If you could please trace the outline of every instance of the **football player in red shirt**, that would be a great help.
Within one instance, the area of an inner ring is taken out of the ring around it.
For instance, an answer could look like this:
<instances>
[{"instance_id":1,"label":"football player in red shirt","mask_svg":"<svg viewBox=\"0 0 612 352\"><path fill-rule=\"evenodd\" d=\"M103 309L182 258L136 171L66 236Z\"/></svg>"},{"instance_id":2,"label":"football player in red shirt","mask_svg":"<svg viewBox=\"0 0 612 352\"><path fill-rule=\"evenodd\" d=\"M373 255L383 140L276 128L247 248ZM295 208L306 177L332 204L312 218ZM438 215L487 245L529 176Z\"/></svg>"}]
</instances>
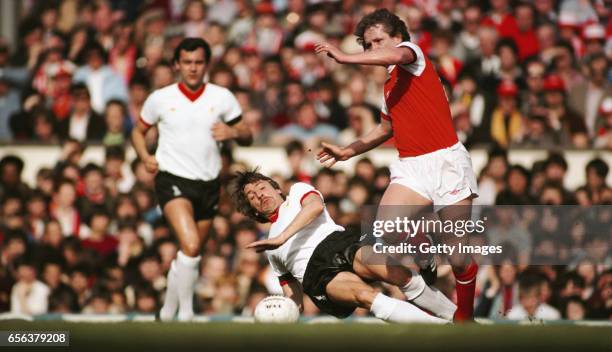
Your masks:
<instances>
[{"instance_id":1,"label":"football player in red shirt","mask_svg":"<svg viewBox=\"0 0 612 352\"><path fill-rule=\"evenodd\" d=\"M458 140L453 125L447 97L433 65L418 46L411 42L405 23L397 16L385 9L378 9L364 17L357 26L355 34L364 49L363 53L350 55L325 42L316 45L315 52L325 54L341 64L383 65L389 70L389 78L385 84L382 105L381 122L370 132L344 148L324 142L316 158L323 164L330 167L338 161L343 161L371 150L393 137L400 158L390 166L391 182L380 203L377 218L392 219L397 215L398 205L423 207L434 207L442 221L470 219L472 199L477 197L477 185L469 153ZM455 255L448 258L456 278L457 306L455 321L473 320L475 281L478 267L469 255ZM444 236L446 244L452 245L466 242L467 236ZM421 272L435 272L435 263L431 261L428 268L422 268ZM415 214L414 207L405 208L401 211Z\"/></svg>"}]
</instances>

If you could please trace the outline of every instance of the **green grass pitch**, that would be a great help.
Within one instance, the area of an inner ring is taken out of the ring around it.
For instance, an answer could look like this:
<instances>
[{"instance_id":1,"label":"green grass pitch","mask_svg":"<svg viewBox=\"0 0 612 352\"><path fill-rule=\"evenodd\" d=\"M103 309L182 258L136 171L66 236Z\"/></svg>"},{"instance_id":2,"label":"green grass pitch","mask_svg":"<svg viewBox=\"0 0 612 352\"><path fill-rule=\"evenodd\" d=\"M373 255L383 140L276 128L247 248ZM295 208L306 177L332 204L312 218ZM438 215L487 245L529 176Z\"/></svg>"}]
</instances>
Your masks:
<instances>
[{"instance_id":1,"label":"green grass pitch","mask_svg":"<svg viewBox=\"0 0 612 352\"><path fill-rule=\"evenodd\" d=\"M542 325L481 325L475 324L442 326L422 325L372 324L343 323L337 324L305 324L277 325L242 323L160 323L150 322L88 323L4 321L0 323L0 330L70 330L70 351L162 351L166 352L183 351L282 351L286 352L305 351L319 352L328 351L340 352L369 351L383 352L394 351L486 351L490 352L505 351L519 352L534 351L575 351L579 352L594 351L612 351L612 328L563 325L550 326ZM50 351L69 350L63 347L46 347L37 349L26 347L0 347L0 351L22 351L37 350Z\"/></svg>"}]
</instances>

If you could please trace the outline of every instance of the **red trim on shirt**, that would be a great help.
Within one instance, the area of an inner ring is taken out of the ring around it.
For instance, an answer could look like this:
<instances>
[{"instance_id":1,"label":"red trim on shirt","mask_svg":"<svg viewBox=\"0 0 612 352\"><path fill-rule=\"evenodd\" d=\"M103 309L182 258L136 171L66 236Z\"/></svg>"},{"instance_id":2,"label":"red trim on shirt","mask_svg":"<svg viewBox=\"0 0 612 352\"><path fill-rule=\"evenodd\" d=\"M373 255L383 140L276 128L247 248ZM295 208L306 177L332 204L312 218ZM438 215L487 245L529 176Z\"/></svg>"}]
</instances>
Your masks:
<instances>
[{"instance_id":1,"label":"red trim on shirt","mask_svg":"<svg viewBox=\"0 0 612 352\"><path fill-rule=\"evenodd\" d=\"M308 192L303 195L300 200L300 204L301 206L303 202L306 197L311 194L315 194L319 195L317 191L312 190Z\"/></svg>"},{"instance_id":2,"label":"red trim on shirt","mask_svg":"<svg viewBox=\"0 0 612 352\"><path fill-rule=\"evenodd\" d=\"M391 117L388 115L382 112L381 112L380 116L382 120L383 119L389 121L391 121Z\"/></svg>"},{"instance_id":3,"label":"red trim on shirt","mask_svg":"<svg viewBox=\"0 0 612 352\"><path fill-rule=\"evenodd\" d=\"M297 280L290 274L286 274L279 277L278 278L279 282L281 286L284 286L290 283L291 282Z\"/></svg>"},{"instance_id":4,"label":"red trim on shirt","mask_svg":"<svg viewBox=\"0 0 612 352\"><path fill-rule=\"evenodd\" d=\"M147 128L153 127L152 126L152 125L144 120L144 119L140 114L139 119L140 121L145 124Z\"/></svg>"},{"instance_id":5,"label":"red trim on shirt","mask_svg":"<svg viewBox=\"0 0 612 352\"><path fill-rule=\"evenodd\" d=\"M269 217L269 221L272 223L276 222L278 218L279 215L279 211L280 207L277 207L274 211Z\"/></svg>"},{"instance_id":6,"label":"red trim on shirt","mask_svg":"<svg viewBox=\"0 0 612 352\"><path fill-rule=\"evenodd\" d=\"M182 82L178 84L178 86L179 90L192 102L199 98L203 93L205 89L206 85L207 84L202 84L202 86L195 91L195 92L191 90L185 85Z\"/></svg>"}]
</instances>

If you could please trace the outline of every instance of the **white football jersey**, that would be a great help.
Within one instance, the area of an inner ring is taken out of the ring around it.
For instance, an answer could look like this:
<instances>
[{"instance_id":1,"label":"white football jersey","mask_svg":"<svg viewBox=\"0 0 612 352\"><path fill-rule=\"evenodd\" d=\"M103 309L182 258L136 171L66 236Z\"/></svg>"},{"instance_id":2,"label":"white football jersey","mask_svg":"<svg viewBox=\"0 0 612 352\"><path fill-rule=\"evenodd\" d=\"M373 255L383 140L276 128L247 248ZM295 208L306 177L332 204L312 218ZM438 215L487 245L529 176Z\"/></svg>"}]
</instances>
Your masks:
<instances>
[{"instance_id":1,"label":"white football jersey","mask_svg":"<svg viewBox=\"0 0 612 352\"><path fill-rule=\"evenodd\" d=\"M158 148L155 155L161 170L187 179L208 181L216 178L221 168L221 161L218 142L213 139L211 129L215 122L220 121L230 124L237 122L242 113L241 108L237 100L229 90L208 82L199 96L185 93L178 84L173 84L155 91L147 98L142 109L140 118L148 125L157 125L159 132Z\"/></svg>"},{"instance_id":2,"label":"white football jersey","mask_svg":"<svg viewBox=\"0 0 612 352\"><path fill-rule=\"evenodd\" d=\"M265 252L275 274L280 277L289 273L301 283L309 260L315 249L327 236L336 231L344 231L343 227L336 224L330 216L326 208L322 213L308 225L293 235L290 239L277 249ZM310 185L305 183L295 183L290 189L286 199L279 208L277 217L270 227L268 238L273 238L279 235L294 219L298 214L302 208L301 203L306 196L313 193L317 194L323 198L320 192Z\"/></svg>"}]
</instances>

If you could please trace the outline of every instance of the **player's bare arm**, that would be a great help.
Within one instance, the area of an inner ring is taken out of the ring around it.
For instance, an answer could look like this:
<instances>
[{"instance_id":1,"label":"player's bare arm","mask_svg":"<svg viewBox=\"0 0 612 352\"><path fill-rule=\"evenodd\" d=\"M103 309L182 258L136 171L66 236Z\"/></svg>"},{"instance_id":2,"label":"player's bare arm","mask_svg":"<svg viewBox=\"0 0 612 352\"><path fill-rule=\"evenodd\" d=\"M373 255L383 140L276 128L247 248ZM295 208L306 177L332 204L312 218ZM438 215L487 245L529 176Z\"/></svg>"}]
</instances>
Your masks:
<instances>
[{"instance_id":1,"label":"player's bare arm","mask_svg":"<svg viewBox=\"0 0 612 352\"><path fill-rule=\"evenodd\" d=\"M304 308L303 305L303 290L302 286L299 281L295 280L292 280L283 285L282 284L283 295L289 298L295 302L299 309L300 313L302 313Z\"/></svg>"},{"instance_id":2,"label":"player's bare arm","mask_svg":"<svg viewBox=\"0 0 612 352\"><path fill-rule=\"evenodd\" d=\"M231 126L225 123L219 121L214 124L211 130L213 135L213 138L217 141L236 140L237 143L242 146L247 146L252 144L253 140L251 132L246 123L241 121Z\"/></svg>"},{"instance_id":3,"label":"player's bare arm","mask_svg":"<svg viewBox=\"0 0 612 352\"><path fill-rule=\"evenodd\" d=\"M325 53L339 63L344 64L352 64L386 66L412 63L417 59L414 53L411 49L404 47L381 47L376 49L368 49L366 45L366 52L355 54L346 54L336 47L326 42L316 44L315 49L317 54ZM370 48L371 48L372 44L368 44Z\"/></svg>"},{"instance_id":4,"label":"player's bare arm","mask_svg":"<svg viewBox=\"0 0 612 352\"><path fill-rule=\"evenodd\" d=\"M358 139L346 147L341 147L331 144L323 142L322 145L322 150L317 154L316 158L321 164L325 164L325 166L330 167L339 161L344 161L373 149L385 142L393 136L393 130L391 124L388 120L381 119L381 122L371 131Z\"/></svg>"},{"instance_id":5,"label":"player's bare arm","mask_svg":"<svg viewBox=\"0 0 612 352\"><path fill-rule=\"evenodd\" d=\"M250 244L245 248L254 249L258 252L261 252L267 250L272 250L281 246L294 235L299 231L308 225L322 213L325 207L322 199L318 194L312 193L305 197L302 202L302 208L295 218L281 234L273 238L257 241Z\"/></svg>"},{"instance_id":6,"label":"player's bare arm","mask_svg":"<svg viewBox=\"0 0 612 352\"><path fill-rule=\"evenodd\" d=\"M143 162L147 171L151 173L156 173L159 167L156 158L147 151L145 136L146 133L151 126L146 124L142 120L138 120L136 125L132 132L132 143L136 152L138 156Z\"/></svg>"}]
</instances>

